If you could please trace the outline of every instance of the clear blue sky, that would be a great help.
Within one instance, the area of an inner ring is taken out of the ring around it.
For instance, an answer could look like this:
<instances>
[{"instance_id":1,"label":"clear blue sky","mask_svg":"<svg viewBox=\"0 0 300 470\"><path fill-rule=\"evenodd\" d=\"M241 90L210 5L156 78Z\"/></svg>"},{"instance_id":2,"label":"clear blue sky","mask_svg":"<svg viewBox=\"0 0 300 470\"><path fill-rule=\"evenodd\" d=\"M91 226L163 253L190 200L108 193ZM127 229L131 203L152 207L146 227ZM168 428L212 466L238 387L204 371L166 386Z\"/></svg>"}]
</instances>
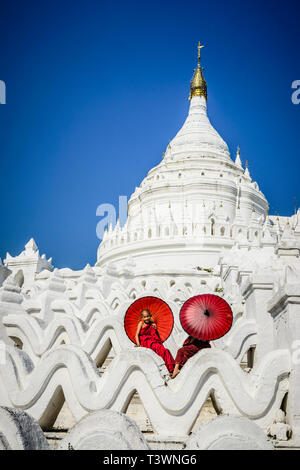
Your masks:
<instances>
[{"instance_id":1,"label":"clear blue sky","mask_svg":"<svg viewBox=\"0 0 300 470\"><path fill-rule=\"evenodd\" d=\"M270 203L270 213L292 215L295 195L300 206L299 163L300 105L293 105L291 83L300 78L299 17L300 9L299 2L243 1L99 1L86 0L74 1L6 1L0 0L0 79L7 83L7 105L0 105L0 215L1 219L0 256L4 258L7 250L14 255L18 254L30 237L34 237L42 253L53 257L54 266L80 268L87 263L95 264L98 241L96 234L96 207L103 202L117 204L119 195L130 195L150 169L160 161L162 152L181 126L188 110L189 81L196 63L197 41L201 40L206 46L202 51L202 63L208 87L208 108L211 122L227 142L232 153L240 144L242 160L248 159L250 174L258 183Z\"/></svg>"}]
</instances>

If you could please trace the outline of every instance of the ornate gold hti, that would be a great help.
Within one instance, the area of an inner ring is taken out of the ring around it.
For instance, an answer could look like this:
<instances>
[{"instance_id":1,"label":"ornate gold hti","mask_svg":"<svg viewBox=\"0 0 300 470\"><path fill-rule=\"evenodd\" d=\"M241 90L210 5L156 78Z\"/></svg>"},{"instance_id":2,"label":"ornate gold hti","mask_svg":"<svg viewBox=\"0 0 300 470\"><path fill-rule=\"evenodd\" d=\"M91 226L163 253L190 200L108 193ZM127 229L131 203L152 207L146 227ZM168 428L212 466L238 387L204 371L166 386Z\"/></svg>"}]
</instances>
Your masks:
<instances>
[{"instance_id":1,"label":"ornate gold hti","mask_svg":"<svg viewBox=\"0 0 300 470\"><path fill-rule=\"evenodd\" d=\"M191 81L190 88L190 94L189 99L190 101L193 96L204 96L207 101L207 86L204 78L202 73L203 69L200 65L200 59L201 49L205 46L200 44L199 40L198 46L198 60L197 67L198 68L194 69L194 74Z\"/></svg>"}]
</instances>

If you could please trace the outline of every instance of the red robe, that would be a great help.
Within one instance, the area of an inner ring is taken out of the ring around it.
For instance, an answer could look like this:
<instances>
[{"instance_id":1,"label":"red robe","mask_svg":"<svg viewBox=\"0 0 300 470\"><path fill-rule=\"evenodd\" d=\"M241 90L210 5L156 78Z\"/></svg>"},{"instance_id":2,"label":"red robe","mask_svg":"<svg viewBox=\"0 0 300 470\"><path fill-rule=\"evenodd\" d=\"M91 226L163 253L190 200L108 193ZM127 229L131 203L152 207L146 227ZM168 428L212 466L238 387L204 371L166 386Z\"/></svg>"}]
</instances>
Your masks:
<instances>
[{"instance_id":1,"label":"red robe","mask_svg":"<svg viewBox=\"0 0 300 470\"><path fill-rule=\"evenodd\" d=\"M191 336L187 336L189 337L184 341L183 345L178 351L175 359L175 363L180 364L182 367L186 362L186 361L200 350L204 348L209 348L211 347L209 343L210 342L200 340L195 338L193 342L190 341L194 338Z\"/></svg>"},{"instance_id":2,"label":"red robe","mask_svg":"<svg viewBox=\"0 0 300 470\"><path fill-rule=\"evenodd\" d=\"M174 366L174 359L172 355L169 350L164 347L156 329L150 324L142 328L139 335L141 347L146 347L151 349L163 359L169 372L173 372Z\"/></svg>"}]
</instances>

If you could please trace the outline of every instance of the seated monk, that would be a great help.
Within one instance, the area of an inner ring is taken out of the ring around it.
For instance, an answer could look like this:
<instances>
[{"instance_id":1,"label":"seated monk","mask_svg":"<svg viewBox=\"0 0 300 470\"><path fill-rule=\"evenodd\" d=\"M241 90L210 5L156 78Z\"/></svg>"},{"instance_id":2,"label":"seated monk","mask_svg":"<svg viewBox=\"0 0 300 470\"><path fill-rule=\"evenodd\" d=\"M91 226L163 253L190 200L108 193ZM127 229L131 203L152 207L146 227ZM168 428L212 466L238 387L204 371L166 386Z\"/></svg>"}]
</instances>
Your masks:
<instances>
[{"instance_id":1,"label":"seated monk","mask_svg":"<svg viewBox=\"0 0 300 470\"><path fill-rule=\"evenodd\" d=\"M174 371L174 358L169 350L165 348L159 336L156 325L153 320L151 313L148 309L144 309L141 313L141 320L138 325L136 332L135 338L137 347L145 347L151 349L163 359L170 374Z\"/></svg>"},{"instance_id":2,"label":"seated monk","mask_svg":"<svg viewBox=\"0 0 300 470\"><path fill-rule=\"evenodd\" d=\"M211 346L208 341L200 340L195 338L189 335L188 338L184 342L182 347L178 351L175 360L175 367L171 378L174 379L179 373L181 368L186 362L190 358L200 350L204 348L210 348Z\"/></svg>"}]
</instances>

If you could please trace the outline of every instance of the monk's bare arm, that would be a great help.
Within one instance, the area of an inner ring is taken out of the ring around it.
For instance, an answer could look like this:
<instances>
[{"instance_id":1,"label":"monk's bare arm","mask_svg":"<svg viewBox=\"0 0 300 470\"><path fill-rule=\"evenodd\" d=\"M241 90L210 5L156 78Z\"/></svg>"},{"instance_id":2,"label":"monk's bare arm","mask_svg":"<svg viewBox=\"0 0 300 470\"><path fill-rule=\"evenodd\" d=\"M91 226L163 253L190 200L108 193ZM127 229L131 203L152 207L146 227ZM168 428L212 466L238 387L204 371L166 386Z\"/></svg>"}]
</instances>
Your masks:
<instances>
[{"instance_id":1,"label":"monk's bare arm","mask_svg":"<svg viewBox=\"0 0 300 470\"><path fill-rule=\"evenodd\" d=\"M140 347L140 343L139 334L142 327L142 323L144 322L140 321L137 328L135 338L136 344L139 348Z\"/></svg>"}]
</instances>

